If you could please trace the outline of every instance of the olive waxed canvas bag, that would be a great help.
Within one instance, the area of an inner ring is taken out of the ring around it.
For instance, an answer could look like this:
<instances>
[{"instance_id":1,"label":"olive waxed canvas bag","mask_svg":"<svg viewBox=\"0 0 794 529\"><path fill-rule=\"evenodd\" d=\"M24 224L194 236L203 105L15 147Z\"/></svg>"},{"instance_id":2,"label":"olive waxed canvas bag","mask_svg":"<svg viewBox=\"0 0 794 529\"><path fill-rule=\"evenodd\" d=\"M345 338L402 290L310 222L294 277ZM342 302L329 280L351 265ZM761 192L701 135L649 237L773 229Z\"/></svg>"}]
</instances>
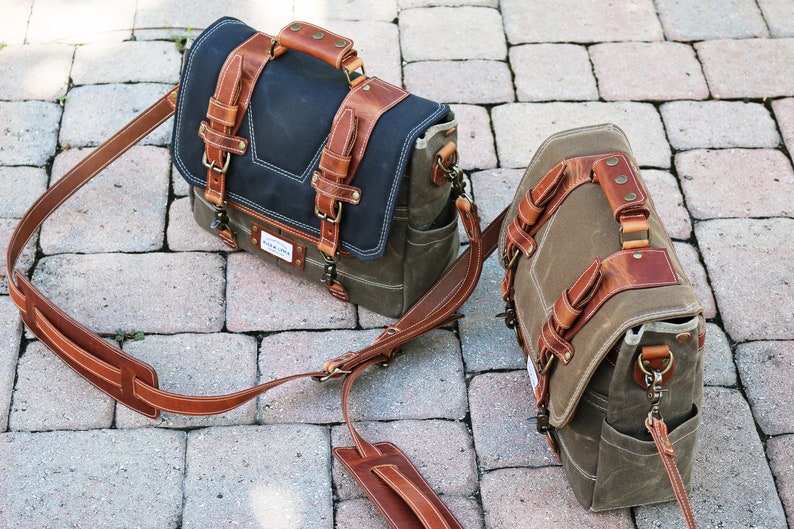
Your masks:
<instances>
[{"instance_id":1,"label":"olive waxed canvas bag","mask_svg":"<svg viewBox=\"0 0 794 529\"><path fill-rule=\"evenodd\" d=\"M538 411L538 430L546 436L561 461L576 497L584 507L597 511L679 499L688 526L695 525L685 492L691 478L702 394L704 323L701 306L686 278L646 190L624 132L612 125L602 125L556 133L540 146L519 185L500 233L500 252L506 272L502 291L507 304L506 323L513 328L524 351Z\"/></svg>"}]
</instances>

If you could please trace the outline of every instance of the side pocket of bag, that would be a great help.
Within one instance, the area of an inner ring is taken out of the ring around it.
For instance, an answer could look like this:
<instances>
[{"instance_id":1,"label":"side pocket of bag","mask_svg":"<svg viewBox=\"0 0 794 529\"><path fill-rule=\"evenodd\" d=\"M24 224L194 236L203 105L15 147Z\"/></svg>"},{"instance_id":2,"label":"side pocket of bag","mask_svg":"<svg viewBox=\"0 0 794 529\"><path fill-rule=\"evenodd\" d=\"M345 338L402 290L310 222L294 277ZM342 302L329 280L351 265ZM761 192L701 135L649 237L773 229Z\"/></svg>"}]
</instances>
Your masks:
<instances>
[{"instance_id":1,"label":"side pocket of bag","mask_svg":"<svg viewBox=\"0 0 794 529\"><path fill-rule=\"evenodd\" d=\"M441 226L423 230L407 225L403 268L404 302L404 307L409 307L430 288L433 284L457 257L460 246L460 240L457 228L457 218L453 210L448 214L446 219L440 218Z\"/></svg>"},{"instance_id":2,"label":"side pocket of bag","mask_svg":"<svg viewBox=\"0 0 794 529\"><path fill-rule=\"evenodd\" d=\"M675 500L674 494L662 462L653 441L638 439L613 429L605 419L602 428L596 478L591 509L597 511ZM700 417L700 412L695 405L692 411L692 417L670 432L670 439L678 454L693 454L697 440L697 433ZM685 483L690 481L694 457L683 457L676 461Z\"/></svg>"}]
</instances>

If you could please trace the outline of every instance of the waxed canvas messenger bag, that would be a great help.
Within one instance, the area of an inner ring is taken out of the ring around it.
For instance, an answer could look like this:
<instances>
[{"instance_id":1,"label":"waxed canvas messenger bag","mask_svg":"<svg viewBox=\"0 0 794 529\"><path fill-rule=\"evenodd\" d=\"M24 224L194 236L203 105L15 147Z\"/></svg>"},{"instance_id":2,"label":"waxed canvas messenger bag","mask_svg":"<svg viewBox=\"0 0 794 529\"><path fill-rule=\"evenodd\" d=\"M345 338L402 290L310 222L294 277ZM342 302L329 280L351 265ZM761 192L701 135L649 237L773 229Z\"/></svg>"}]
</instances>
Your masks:
<instances>
[{"instance_id":1,"label":"waxed canvas messenger bag","mask_svg":"<svg viewBox=\"0 0 794 529\"><path fill-rule=\"evenodd\" d=\"M514 328L525 356L538 410L538 427L560 459L576 496L584 507L597 511L679 499L688 526L695 526L686 495L692 471L702 393L704 322L700 305L684 273L648 194L624 132L612 125L601 125L558 133L541 145L525 173L502 226L499 247L506 272L503 286L508 326Z\"/></svg>"},{"instance_id":2,"label":"waxed canvas messenger bag","mask_svg":"<svg viewBox=\"0 0 794 529\"><path fill-rule=\"evenodd\" d=\"M375 77L368 77L351 40L305 22L291 23L274 39L232 18L222 18L204 31L191 46L183 67L176 110L172 148L174 165L190 185L193 214L199 225L220 237L230 248L244 250L324 285L332 295L389 316L400 316L442 274L458 254L459 240L451 187L456 174L456 121L448 106L420 98Z\"/></svg>"}]
</instances>

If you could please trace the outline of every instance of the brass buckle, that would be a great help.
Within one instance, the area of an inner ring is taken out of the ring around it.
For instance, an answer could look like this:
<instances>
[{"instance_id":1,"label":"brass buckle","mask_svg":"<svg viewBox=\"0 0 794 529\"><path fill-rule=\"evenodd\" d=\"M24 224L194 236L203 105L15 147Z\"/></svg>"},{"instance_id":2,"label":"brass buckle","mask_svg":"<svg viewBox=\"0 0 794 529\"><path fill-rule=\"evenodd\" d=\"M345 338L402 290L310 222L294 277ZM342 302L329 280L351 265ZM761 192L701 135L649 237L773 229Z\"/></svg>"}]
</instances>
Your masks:
<instances>
[{"instance_id":1,"label":"brass buckle","mask_svg":"<svg viewBox=\"0 0 794 529\"><path fill-rule=\"evenodd\" d=\"M333 372L326 375L322 377L314 377L319 382L324 382L330 379L342 375L352 374L352 371L343 370L339 368L335 368Z\"/></svg>"},{"instance_id":2,"label":"brass buckle","mask_svg":"<svg viewBox=\"0 0 794 529\"><path fill-rule=\"evenodd\" d=\"M322 220L336 225L340 223L342 215L342 202L337 202L337 206L336 217L332 218L328 215L320 211L316 205L315 207L315 215Z\"/></svg>"},{"instance_id":3,"label":"brass buckle","mask_svg":"<svg viewBox=\"0 0 794 529\"><path fill-rule=\"evenodd\" d=\"M202 164L208 169L212 170L221 174L226 174L228 170L230 163L231 158L231 154L227 152L225 154L225 158L222 169L216 166L214 161L208 162L206 151L202 155Z\"/></svg>"}]
</instances>

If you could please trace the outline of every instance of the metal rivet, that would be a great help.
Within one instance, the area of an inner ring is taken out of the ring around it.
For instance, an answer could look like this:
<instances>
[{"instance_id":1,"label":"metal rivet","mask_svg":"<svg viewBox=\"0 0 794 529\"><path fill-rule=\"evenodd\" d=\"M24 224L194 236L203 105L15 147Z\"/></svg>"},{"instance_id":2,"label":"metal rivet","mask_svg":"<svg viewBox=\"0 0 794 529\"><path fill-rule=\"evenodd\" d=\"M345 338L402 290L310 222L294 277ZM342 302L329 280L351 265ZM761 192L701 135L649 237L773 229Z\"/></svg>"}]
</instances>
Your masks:
<instances>
[{"instance_id":1,"label":"metal rivet","mask_svg":"<svg viewBox=\"0 0 794 529\"><path fill-rule=\"evenodd\" d=\"M615 182L619 184L624 184L628 181L628 177L625 175L620 175L615 178Z\"/></svg>"},{"instance_id":2,"label":"metal rivet","mask_svg":"<svg viewBox=\"0 0 794 529\"><path fill-rule=\"evenodd\" d=\"M387 334L392 335L396 334L397 330L393 328L389 328L387 331Z\"/></svg>"},{"instance_id":3,"label":"metal rivet","mask_svg":"<svg viewBox=\"0 0 794 529\"><path fill-rule=\"evenodd\" d=\"M641 259L643 258L643 254L640 252L636 252L632 254L635 259Z\"/></svg>"},{"instance_id":4,"label":"metal rivet","mask_svg":"<svg viewBox=\"0 0 794 529\"><path fill-rule=\"evenodd\" d=\"M669 364L670 363L669 358L665 358L661 360L661 363L662 367L667 367Z\"/></svg>"},{"instance_id":5,"label":"metal rivet","mask_svg":"<svg viewBox=\"0 0 794 529\"><path fill-rule=\"evenodd\" d=\"M299 267L303 266L302 265L302 261L299 259L298 258L295 262L295 264Z\"/></svg>"},{"instance_id":6,"label":"metal rivet","mask_svg":"<svg viewBox=\"0 0 794 529\"><path fill-rule=\"evenodd\" d=\"M637 199L637 195L634 193L629 193L625 195L624 198L627 201L632 201L636 199Z\"/></svg>"},{"instance_id":7,"label":"metal rivet","mask_svg":"<svg viewBox=\"0 0 794 529\"><path fill-rule=\"evenodd\" d=\"M252 238L252 244L256 246L257 244L258 246L258 240L256 238Z\"/></svg>"},{"instance_id":8,"label":"metal rivet","mask_svg":"<svg viewBox=\"0 0 794 529\"><path fill-rule=\"evenodd\" d=\"M174 91L170 93L170 98L174 100L176 100L178 96L178 92L176 91Z\"/></svg>"},{"instance_id":9,"label":"metal rivet","mask_svg":"<svg viewBox=\"0 0 794 529\"><path fill-rule=\"evenodd\" d=\"M318 40L320 40L324 38L324 34L321 32L317 32L312 35L313 39Z\"/></svg>"},{"instance_id":10,"label":"metal rivet","mask_svg":"<svg viewBox=\"0 0 794 529\"><path fill-rule=\"evenodd\" d=\"M676 340L680 343L686 343L690 341L691 339L691 334L687 332L685 332L677 335L676 336Z\"/></svg>"},{"instance_id":11,"label":"metal rivet","mask_svg":"<svg viewBox=\"0 0 794 529\"><path fill-rule=\"evenodd\" d=\"M564 358L566 362L570 361L571 357L571 353L569 352L567 352L564 354Z\"/></svg>"},{"instance_id":12,"label":"metal rivet","mask_svg":"<svg viewBox=\"0 0 794 529\"><path fill-rule=\"evenodd\" d=\"M335 46L338 48L343 48L347 46L347 44L346 42L342 40L339 40L335 42Z\"/></svg>"},{"instance_id":13,"label":"metal rivet","mask_svg":"<svg viewBox=\"0 0 794 529\"><path fill-rule=\"evenodd\" d=\"M356 201L360 200L361 196L359 192L353 192L352 196L353 200L357 200Z\"/></svg>"},{"instance_id":14,"label":"metal rivet","mask_svg":"<svg viewBox=\"0 0 794 529\"><path fill-rule=\"evenodd\" d=\"M367 91L369 91L371 88L372 87L368 84L364 86L363 85L362 90Z\"/></svg>"},{"instance_id":15,"label":"metal rivet","mask_svg":"<svg viewBox=\"0 0 794 529\"><path fill-rule=\"evenodd\" d=\"M246 146L245 142L241 141L238 144L238 148L239 150L243 150L247 147Z\"/></svg>"},{"instance_id":16,"label":"metal rivet","mask_svg":"<svg viewBox=\"0 0 794 529\"><path fill-rule=\"evenodd\" d=\"M301 28L302 30L302 25L297 23L290 26L290 30L295 31L299 31Z\"/></svg>"},{"instance_id":17,"label":"metal rivet","mask_svg":"<svg viewBox=\"0 0 794 529\"><path fill-rule=\"evenodd\" d=\"M199 133L202 134L204 133L206 129L205 125L201 124L199 129Z\"/></svg>"},{"instance_id":18,"label":"metal rivet","mask_svg":"<svg viewBox=\"0 0 794 529\"><path fill-rule=\"evenodd\" d=\"M252 225L252 232L254 232L254 233L258 232L258 226L254 225Z\"/></svg>"},{"instance_id":19,"label":"metal rivet","mask_svg":"<svg viewBox=\"0 0 794 529\"><path fill-rule=\"evenodd\" d=\"M297 253L299 254L303 254L304 250L303 247L297 247Z\"/></svg>"},{"instance_id":20,"label":"metal rivet","mask_svg":"<svg viewBox=\"0 0 794 529\"><path fill-rule=\"evenodd\" d=\"M649 368L651 364L652 363L648 360L643 360L642 363L644 367Z\"/></svg>"},{"instance_id":21,"label":"metal rivet","mask_svg":"<svg viewBox=\"0 0 794 529\"><path fill-rule=\"evenodd\" d=\"M617 165L619 162L618 158L614 157L612 157L606 160L607 167L608 166L612 167Z\"/></svg>"},{"instance_id":22,"label":"metal rivet","mask_svg":"<svg viewBox=\"0 0 794 529\"><path fill-rule=\"evenodd\" d=\"M315 172L312 177L312 182L317 182L319 178L317 174Z\"/></svg>"}]
</instances>

